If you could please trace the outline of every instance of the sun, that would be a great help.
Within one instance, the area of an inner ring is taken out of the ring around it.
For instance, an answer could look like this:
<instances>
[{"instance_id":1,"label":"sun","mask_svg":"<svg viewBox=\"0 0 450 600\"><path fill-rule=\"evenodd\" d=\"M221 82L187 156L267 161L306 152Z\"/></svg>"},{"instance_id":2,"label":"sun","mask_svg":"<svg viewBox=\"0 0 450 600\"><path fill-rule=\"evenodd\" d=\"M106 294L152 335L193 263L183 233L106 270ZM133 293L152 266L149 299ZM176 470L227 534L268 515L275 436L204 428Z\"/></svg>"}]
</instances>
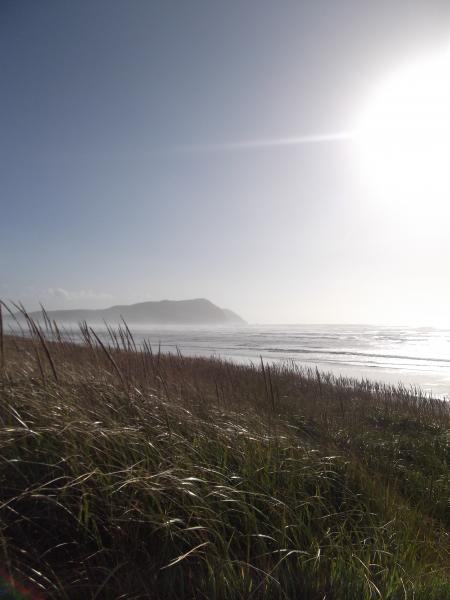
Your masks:
<instances>
[{"instance_id":1,"label":"sun","mask_svg":"<svg viewBox=\"0 0 450 600\"><path fill-rule=\"evenodd\" d=\"M420 202L448 202L450 191L450 53L446 52L440 55L427 57L395 71L374 90L366 104L356 128L357 151L362 163L364 174L383 196L409 204Z\"/></svg>"}]
</instances>

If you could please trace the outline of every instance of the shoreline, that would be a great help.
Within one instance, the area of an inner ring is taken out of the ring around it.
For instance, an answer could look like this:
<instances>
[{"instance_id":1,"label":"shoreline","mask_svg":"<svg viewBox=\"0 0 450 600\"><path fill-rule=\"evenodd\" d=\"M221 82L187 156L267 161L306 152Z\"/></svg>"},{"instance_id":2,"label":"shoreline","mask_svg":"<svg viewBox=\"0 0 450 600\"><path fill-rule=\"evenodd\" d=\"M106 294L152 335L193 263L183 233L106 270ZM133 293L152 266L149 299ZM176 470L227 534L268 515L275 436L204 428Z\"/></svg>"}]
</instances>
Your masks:
<instances>
[{"instance_id":1,"label":"shoreline","mask_svg":"<svg viewBox=\"0 0 450 600\"><path fill-rule=\"evenodd\" d=\"M386 347L385 343L374 346L372 340L373 334L358 326L335 326L329 330L318 326L293 329L289 325L275 330L270 327L248 326L244 328L176 327L152 327L131 329L137 346L150 342L156 348L161 347L162 351L182 354L188 356L217 357L243 364L258 363L261 357L268 363L294 363L305 368L318 369L322 372L357 379L367 379L375 383L381 382L390 385L402 385L408 388L420 388L424 394L450 401L450 360L447 353L450 349L450 336L444 347L443 342L436 347L435 342L420 346L416 342ZM83 339L76 325L62 328L77 342ZM110 337L107 327L103 324L94 330L107 343ZM390 338L392 331L400 328L376 329L378 336ZM418 330L407 330L407 336L415 338ZM420 336L429 335L429 331L420 328ZM46 330L46 324L41 321L41 329ZM57 337L50 331L46 331L49 336ZM434 334L438 337L440 332L436 330Z\"/></svg>"}]
</instances>

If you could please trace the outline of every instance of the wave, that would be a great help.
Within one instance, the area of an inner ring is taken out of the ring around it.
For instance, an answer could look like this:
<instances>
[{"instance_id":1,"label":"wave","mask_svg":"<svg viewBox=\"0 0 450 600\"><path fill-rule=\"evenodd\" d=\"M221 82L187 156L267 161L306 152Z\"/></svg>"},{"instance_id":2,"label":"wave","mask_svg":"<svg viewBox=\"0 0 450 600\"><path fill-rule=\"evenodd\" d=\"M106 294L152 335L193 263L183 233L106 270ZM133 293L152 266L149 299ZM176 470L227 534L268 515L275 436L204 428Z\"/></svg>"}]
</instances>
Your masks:
<instances>
[{"instance_id":1,"label":"wave","mask_svg":"<svg viewBox=\"0 0 450 600\"><path fill-rule=\"evenodd\" d=\"M363 357L368 359L375 358L406 360L428 362L436 362L450 365L450 359L431 357L409 356L411 355L393 354L372 353L350 350L339 350L296 348L272 348L261 348L261 351L288 354L304 354L329 355L356 356Z\"/></svg>"}]
</instances>

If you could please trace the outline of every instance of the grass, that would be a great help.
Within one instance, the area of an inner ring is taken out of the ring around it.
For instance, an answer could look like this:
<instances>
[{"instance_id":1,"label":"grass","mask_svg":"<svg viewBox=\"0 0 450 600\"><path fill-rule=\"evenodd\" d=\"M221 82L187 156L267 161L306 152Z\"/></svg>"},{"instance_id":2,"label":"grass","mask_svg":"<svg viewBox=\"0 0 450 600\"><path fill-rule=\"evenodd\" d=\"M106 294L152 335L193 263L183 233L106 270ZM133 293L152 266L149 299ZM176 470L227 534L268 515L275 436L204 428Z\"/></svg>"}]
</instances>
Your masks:
<instances>
[{"instance_id":1,"label":"grass","mask_svg":"<svg viewBox=\"0 0 450 600\"><path fill-rule=\"evenodd\" d=\"M292 364L242 366L219 360L161 354L147 344L139 350L125 325L109 333L108 341L81 324L82 344L76 344L46 318L43 326L28 320L28 337L0 335L0 562L4 573L46 599L273 599L350 600L388 599L443 600L450 597L450 427L450 405L413 391L305 371Z\"/></svg>"}]
</instances>

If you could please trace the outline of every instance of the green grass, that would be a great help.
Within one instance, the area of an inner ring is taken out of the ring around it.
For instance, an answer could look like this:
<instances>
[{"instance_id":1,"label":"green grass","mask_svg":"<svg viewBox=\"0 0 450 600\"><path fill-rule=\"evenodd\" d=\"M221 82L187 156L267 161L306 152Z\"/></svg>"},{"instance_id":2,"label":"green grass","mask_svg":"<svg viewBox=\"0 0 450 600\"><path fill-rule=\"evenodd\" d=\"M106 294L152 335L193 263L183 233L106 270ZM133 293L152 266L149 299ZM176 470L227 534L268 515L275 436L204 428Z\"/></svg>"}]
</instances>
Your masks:
<instances>
[{"instance_id":1,"label":"green grass","mask_svg":"<svg viewBox=\"0 0 450 600\"><path fill-rule=\"evenodd\" d=\"M380 598L387 599L444 600L450 597L450 532L449 405L406 390L354 381L301 370L292 365L241 366L218 360L159 354L146 347L138 351L126 329L110 333L109 343L101 342L84 326L85 345L75 345L47 322L48 331L32 329L32 340L3 336L0 393L0 560L5 572L47 599L261 599L362 600Z\"/></svg>"}]
</instances>

